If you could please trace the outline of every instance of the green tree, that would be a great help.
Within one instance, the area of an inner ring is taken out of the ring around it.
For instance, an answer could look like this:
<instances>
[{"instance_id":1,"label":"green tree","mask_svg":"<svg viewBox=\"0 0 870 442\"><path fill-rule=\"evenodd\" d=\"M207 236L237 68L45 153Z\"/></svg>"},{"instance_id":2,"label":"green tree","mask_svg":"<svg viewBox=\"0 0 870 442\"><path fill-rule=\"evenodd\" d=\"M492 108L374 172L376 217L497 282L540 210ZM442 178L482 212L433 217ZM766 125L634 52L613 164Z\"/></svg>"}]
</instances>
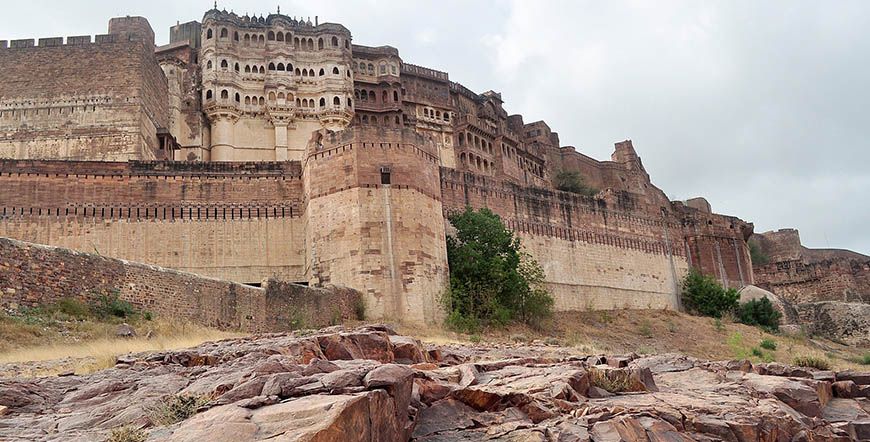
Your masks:
<instances>
[{"instance_id":1,"label":"green tree","mask_svg":"<svg viewBox=\"0 0 870 442\"><path fill-rule=\"evenodd\" d=\"M555 177L555 186L558 190L584 195L589 196L593 196L598 193L598 190L586 185L582 175L578 171L560 170Z\"/></svg>"},{"instance_id":2,"label":"green tree","mask_svg":"<svg viewBox=\"0 0 870 442\"><path fill-rule=\"evenodd\" d=\"M764 297L757 299L751 300L740 305L737 312L737 315L741 323L754 326L759 326L770 331L777 331L779 326L780 319L782 315L775 308L768 298Z\"/></svg>"},{"instance_id":3,"label":"green tree","mask_svg":"<svg viewBox=\"0 0 870 442\"><path fill-rule=\"evenodd\" d=\"M748 243L749 247L751 261L753 265L759 265L757 266L765 265L769 263L769 257L754 240Z\"/></svg>"},{"instance_id":4,"label":"green tree","mask_svg":"<svg viewBox=\"0 0 870 442\"><path fill-rule=\"evenodd\" d=\"M550 314L554 300L543 288L544 272L534 259L522 251L520 240L504 225L499 217L488 209L476 211L468 207L465 211L451 215L449 219L457 233L447 237L448 262L450 270L450 286L444 297L445 306L449 314L447 323L455 328L472 332L485 325L504 325L514 320L536 325Z\"/></svg>"},{"instance_id":5,"label":"green tree","mask_svg":"<svg viewBox=\"0 0 870 442\"><path fill-rule=\"evenodd\" d=\"M704 275L695 269L691 269L682 284L682 294L683 302L688 310L701 315L719 318L725 313L734 311L738 307L739 293L734 289L725 289L710 276Z\"/></svg>"}]
</instances>

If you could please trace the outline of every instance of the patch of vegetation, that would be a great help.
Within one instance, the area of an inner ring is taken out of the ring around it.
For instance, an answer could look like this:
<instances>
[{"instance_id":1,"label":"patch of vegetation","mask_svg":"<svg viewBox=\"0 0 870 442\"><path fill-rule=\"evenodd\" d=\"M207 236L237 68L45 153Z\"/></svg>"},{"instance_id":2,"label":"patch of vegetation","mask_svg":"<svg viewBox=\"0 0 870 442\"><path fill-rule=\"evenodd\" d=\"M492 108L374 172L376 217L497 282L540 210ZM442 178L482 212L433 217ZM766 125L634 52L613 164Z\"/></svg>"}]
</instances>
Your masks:
<instances>
[{"instance_id":1,"label":"patch of vegetation","mask_svg":"<svg viewBox=\"0 0 870 442\"><path fill-rule=\"evenodd\" d=\"M764 339L760 342L759 346L762 348L770 350L776 350L777 346L776 342L770 339Z\"/></svg>"},{"instance_id":2,"label":"patch of vegetation","mask_svg":"<svg viewBox=\"0 0 870 442\"><path fill-rule=\"evenodd\" d=\"M757 242L753 241L748 242L751 261L753 265L760 266L768 264L770 260L768 255L764 253L760 246Z\"/></svg>"},{"instance_id":3,"label":"patch of vegetation","mask_svg":"<svg viewBox=\"0 0 870 442\"><path fill-rule=\"evenodd\" d=\"M586 196L593 196L598 193L598 189L586 185L583 177L579 172L575 171L561 170L556 175L554 179L556 188L560 190Z\"/></svg>"},{"instance_id":4,"label":"patch of vegetation","mask_svg":"<svg viewBox=\"0 0 870 442\"><path fill-rule=\"evenodd\" d=\"M122 426L124 427L119 427L112 430L109 436L106 440L106 442L145 442L147 438L147 434L145 431L129 426Z\"/></svg>"},{"instance_id":5,"label":"patch of vegetation","mask_svg":"<svg viewBox=\"0 0 870 442\"><path fill-rule=\"evenodd\" d=\"M726 313L733 311L738 307L739 293L734 289L725 289L715 281L712 277L704 275L695 269L691 269L682 284L682 295L683 303L689 311L705 316L720 318Z\"/></svg>"},{"instance_id":6,"label":"patch of vegetation","mask_svg":"<svg viewBox=\"0 0 870 442\"><path fill-rule=\"evenodd\" d=\"M207 395L182 395L167 396L150 411L149 418L155 425L164 426L171 425L184 420L196 414L199 409L212 400L211 396Z\"/></svg>"},{"instance_id":7,"label":"patch of vegetation","mask_svg":"<svg viewBox=\"0 0 870 442\"><path fill-rule=\"evenodd\" d=\"M779 323L782 315L773 305L767 297L760 298L748 301L740 305L737 310L737 316L740 322L752 326L758 326L766 330L774 332L779 330Z\"/></svg>"},{"instance_id":8,"label":"patch of vegetation","mask_svg":"<svg viewBox=\"0 0 870 442\"><path fill-rule=\"evenodd\" d=\"M446 322L449 327L459 331L474 333L486 326L503 326L515 320L536 327L552 314L553 299L543 287L544 271L530 255L522 251L520 240L513 232L506 228L499 217L488 209L475 210L468 208L463 212L454 214L449 217L451 223L456 229L456 235L447 236L448 261L450 272L450 284L441 299L449 313Z\"/></svg>"},{"instance_id":9,"label":"patch of vegetation","mask_svg":"<svg viewBox=\"0 0 870 442\"><path fill-rule=\"evenodd\" d=\"M356 319L361 321L365 320L366 316L366 304L364 298L360 296L356 298L353 304L353 308Z\"/></svg>"},{"instance_id":10,"label":"patch of vegetation","mask_svg":"<svg viewBox=\"0 0 870 442\"><path fill-rule=\"evenodd\" d=\"M611 393L617 393L631 391L632 385L628 372L619 370L603 370L593 367L589 369L590 385L601 388Z\"/></svg>"},{"instance_id":11,"label":"patch of vegetation","mask_svg":"<svg viewBox=\"0 0 870 442\"><path fill-rule=\"evenodd\" d=\"M132 317L138 314L137 309L130 303L119 298L120 290L113 289L106 293L97 294L96 301L90 304L90 309L93 315L103 320L114 318L121 318L123 319Z\"/></svg>"},{"instance_id":12,"label":"patch of vegetation","mask_svg":"<svg viewBox=\"0 0 870 442\"><path fill-rule=\"evenodd\" d=\"M813 368L821 370L830 370L830 363L825 359L819 357L813 356L798 356L793 359L793 364L797 366L804 367Z\"/></svg>"},{"instance_id":13,"label":"patch of vegetation","mask_svg":"<svg viewBox=\"0 0 870 442\"><path fill-rule=\"evenodd\" d=\"M638 331L641 336L648 338L652 338L653 336L651 325L648 320L643 320L645 321L642 321L639 327Z\"/></svg>"}]
</instances>

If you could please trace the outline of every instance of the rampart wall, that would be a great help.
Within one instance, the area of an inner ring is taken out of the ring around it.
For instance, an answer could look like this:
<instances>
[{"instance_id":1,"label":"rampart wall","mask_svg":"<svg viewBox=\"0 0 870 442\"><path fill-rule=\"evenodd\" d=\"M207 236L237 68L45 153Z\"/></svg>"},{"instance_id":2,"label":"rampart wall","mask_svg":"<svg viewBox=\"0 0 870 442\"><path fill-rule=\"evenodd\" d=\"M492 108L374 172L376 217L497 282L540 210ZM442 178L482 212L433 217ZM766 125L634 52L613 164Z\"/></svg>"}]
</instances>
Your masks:
<instances>
[{"instance_id":1,"label":"rampart wall","mask_svg":"<svg viewBox=\"0 0 870 442\"><path fill-rule=\"evenodd\" d=\"M297 285L271 282L265 289L173 270L64 249L0 238L0 306L8 309L54 302L62 298L76 298L85 302L92 301L102 294L118 293L121 298L160 317L181 319L216 328L254 332L284 331L298 326L299 318L304 318L306 326L325 326L342 319L355 319L359 296L358 292L343 288L315 289Z\"/></svg>"},{"instance_id":2,"label":"rampart wall","mask_svg":"<svg viewBox=\"0 0 870 442\"><path fill-rule=\"evenodd\" d=\"M155 59L152 32L143 18L145 29L139 34L122 26L116 26L117 34L97 35L93 42L90 36L48 38L12 41L7 45L0 44L0 64L3 68L3 80L0 84L0 158L31 158L118 161L132 159L154 159L161 153L156 129L168 127L169 107L167 82Z\"/></svg>"},{"instance_id":3,"label":"rampart wall","mask_svg":"<svg viewBox=\"0 0 870 442\"><path fill-rule=\"evenodd\" d=\"M302 181L300 163L189 163L143 162L120 163L0 160L0 235L35 242L189 271L204 275L248 283L259 283L270 277L291 281L307 281L304 259L304 238Z\"/></svg>"}]
</instances>

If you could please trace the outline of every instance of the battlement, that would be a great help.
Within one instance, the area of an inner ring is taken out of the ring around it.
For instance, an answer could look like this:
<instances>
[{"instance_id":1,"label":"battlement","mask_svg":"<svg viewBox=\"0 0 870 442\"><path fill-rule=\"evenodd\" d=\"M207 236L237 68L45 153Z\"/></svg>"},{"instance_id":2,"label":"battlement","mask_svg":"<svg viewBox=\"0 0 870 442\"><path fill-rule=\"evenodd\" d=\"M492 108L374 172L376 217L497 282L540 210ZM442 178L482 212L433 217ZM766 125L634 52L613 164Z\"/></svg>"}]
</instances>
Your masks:
<instances>
[{"instance_id":1,"label":"battlement","mask_svg":"<svg viewBox=\"0 0 870 442\"><path fill-rule=\"evenodd\" d=\"M407 63L403 63L401 67L401 73L415 75L443 81L449 81L449 74L446 72Z\"/></svg>"}]
</instances>

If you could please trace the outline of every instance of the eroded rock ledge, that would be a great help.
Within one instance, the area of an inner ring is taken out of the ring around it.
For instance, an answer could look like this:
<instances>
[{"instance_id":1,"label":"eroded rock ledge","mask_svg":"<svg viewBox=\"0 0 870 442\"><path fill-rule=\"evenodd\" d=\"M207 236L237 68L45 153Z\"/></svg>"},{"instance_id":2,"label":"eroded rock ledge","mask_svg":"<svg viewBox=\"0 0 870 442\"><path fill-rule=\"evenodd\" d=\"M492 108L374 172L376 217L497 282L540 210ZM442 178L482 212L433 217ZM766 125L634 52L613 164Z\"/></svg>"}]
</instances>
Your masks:
<instances>
[{"instance_id":1,"label":"eroded rock ledge","mask_svg":"<svg viewBox=\"0 0 870 442\"><path fill-rule=\"evenodd\" d=\"M310 335L272 334L207 343L191 349L121 357L114 368L85 376L0 380L0 440L104 440L112 429L127 425L146 429L149 441L458 441L715 441L801 441L870 439L870 373L813 371L776 364L753 365L747 361L705 361L674 354L639 357L635 355L578 355L568 348L425 346L411 337L399 336L386 326L369 326L350 330L331 327ZM193 416L172 426L155 426L150 412L166 395L210 396L211 400Z\"/></svg>"}]
</instances>

